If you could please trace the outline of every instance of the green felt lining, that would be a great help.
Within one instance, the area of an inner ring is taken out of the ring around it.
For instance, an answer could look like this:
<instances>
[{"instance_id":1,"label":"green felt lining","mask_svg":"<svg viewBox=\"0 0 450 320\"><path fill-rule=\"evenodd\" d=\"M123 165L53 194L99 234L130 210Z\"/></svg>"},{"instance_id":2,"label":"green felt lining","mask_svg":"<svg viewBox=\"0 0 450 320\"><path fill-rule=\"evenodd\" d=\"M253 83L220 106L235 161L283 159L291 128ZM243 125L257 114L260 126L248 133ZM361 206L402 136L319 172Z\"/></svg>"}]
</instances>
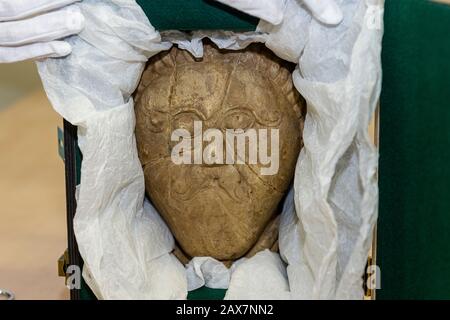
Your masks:
<instances>
[{"instance_id":1,"label":"green felt lining","mask_svg":"<svg viewBox=\"0 0 450 320\"><path fill-rule=\"evenodd\" d=\"M189 291L187 299L190 300L223 300L225 296L227 290L223 289L212 289L205 286L190 292Z\"/></svg>"},{"instance_id":2,"label":"green felt lining","mask_svg":"<svg viewBox=\"0 0 450 320\"><path fill-rule=\"evenodd\" d=\"M230 7L212 0L137 0L137 3L141 6L148 17L152 25L159 31L168 30L181 30L185 31L194 30L221 30L244 31L254 31L259 21L256 17L252 17Z\"/></svg>"},{"instance_id":3,"label":"green felt lining","mask_svg":"<svg viewBox=\"0 0 450 320\"><path fill-rule=\"evenodd\" d=\"M385 6L385 32L382 57L384 74L380 113L380 162L379 173L380 195L378 233L378 260L381 270L381 290L377 290L377 299L450 299L450 32L450 6L438 4L423 0L387 0Z\"/></svg>"}]
</instances>

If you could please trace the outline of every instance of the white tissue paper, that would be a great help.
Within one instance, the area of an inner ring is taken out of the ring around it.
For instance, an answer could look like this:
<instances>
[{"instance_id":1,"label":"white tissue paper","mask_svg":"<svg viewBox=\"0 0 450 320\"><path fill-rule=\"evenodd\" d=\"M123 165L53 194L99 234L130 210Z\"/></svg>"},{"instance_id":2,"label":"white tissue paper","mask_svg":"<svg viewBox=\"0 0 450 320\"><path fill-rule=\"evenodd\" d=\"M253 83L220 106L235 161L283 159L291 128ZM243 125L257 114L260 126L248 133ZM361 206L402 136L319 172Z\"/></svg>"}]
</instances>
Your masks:
<instances>
[{"instance_id":1,"label":"white tissue paper","mask_svg":"<svg viewBox=\"0 0 450 320\"><path fill-rule=\"evenodd\" d=\"M134 0L85 0L75 5L86 16L86 28L81 34L67 39L73 47L73 54L64 59L50 59L37 63L45 89L56 111L78 128L79 145L83 154L82 172L74 227L81 255L85 263L84 278L99 299L185 299L188 291L204 286L227 289L226 299L359 299L363 298L362 279L377 215L377 151L368 138L368 125L380 93L381 69L380 57L382 26L373 22L381 19L384 0L337 0L344 13L344 22L334 29L313 21L297 0L286 0L282 21L277 26L262 20L256 32L245 33L197 31L189 35L176 31L157 33ZM209 257L196 257L185 267L171 254L175 242L168 228L155 209L144 197L145 191L143 174L137 153L134 131L135 124L132 94L135 90L146 62L152 55L170 48L174 43L200 58L203 52L201 40L209 36L219 47L234 50L243 48L253 42L263 42L280 57L299 64L293 75L295 86L308 102L308 109L303 136L305 145L298 159L293 187L284 203L279 238L280 254L264 251L249 259L240 259L229 268Z\"/></svg>"}]
</instances>

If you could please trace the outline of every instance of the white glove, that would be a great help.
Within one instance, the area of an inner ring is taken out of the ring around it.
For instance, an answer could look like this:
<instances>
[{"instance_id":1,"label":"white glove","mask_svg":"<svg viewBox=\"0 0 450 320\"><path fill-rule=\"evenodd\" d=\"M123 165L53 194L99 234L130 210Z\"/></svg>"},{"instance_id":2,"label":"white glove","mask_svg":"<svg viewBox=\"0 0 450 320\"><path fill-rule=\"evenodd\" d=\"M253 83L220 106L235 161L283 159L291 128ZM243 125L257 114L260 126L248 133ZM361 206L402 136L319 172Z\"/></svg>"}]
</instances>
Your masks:
<instances>
[{"instance_id":1,"label":"white glove","mask_svg":"<svg viewBox=\"0 0 450 320\"><path fill-rule=\"evenodd\" d=\"M327 25L337 25L342 22L343 18L343 14L341 10L334 0L302 0L303 2L311 12L313 17L319 21Z\"/></svg>"},{"instance_id":2,"label":"white glove","mask_svg":"<svg viewBox=\"0 0 450 320\"><path fill-rule=\"evenodd\" d=\"M30 59L37 59L51 57L60 57L65 56L71 53L72 48L66 41L54 41L80 32L84 26L84 18L79 9L73 6L65 8L64 7L81 0L0 0L0 63L15 62Z\"/></svg>"},{"instance_id":3,"label":"white glove","mask_svg":"<svg viewBox=\"0 0 450 320\"><path fill-rule=\"evenodd\" d=\"M257 17L277 26L283 19L283 14L286 0L257 0L259 1L251 0L215 0L253 16ZM301 0L310 11L313 17L319 21L327 25L337 25L343 20L343 14L339 7L334 0Z\"/></svg>"}]
</instances>

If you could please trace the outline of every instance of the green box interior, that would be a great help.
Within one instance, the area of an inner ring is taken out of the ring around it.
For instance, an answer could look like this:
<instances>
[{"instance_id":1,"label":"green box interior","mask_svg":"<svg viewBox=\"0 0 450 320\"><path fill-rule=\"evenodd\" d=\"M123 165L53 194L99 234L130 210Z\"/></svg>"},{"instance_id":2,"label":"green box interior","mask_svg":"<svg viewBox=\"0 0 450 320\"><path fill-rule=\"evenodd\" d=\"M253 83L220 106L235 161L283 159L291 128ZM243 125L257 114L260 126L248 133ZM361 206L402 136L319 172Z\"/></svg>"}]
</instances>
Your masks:
<instances>
[{"instance_id":1,"label":"green box interior","mask_svg":"<svg viewBox=\"0 0 450 320\"><path fill-rule=\"evenodd\" d=\"M255 30L259 20L256 18L245 14L228 6L212 0L137 0L137 3L141 6L148 17L152 25L158 30L181 30L185 31L194 30L222 30L245 31L251 31Z\"/></svg>"},{"instance_id":2,"label":"green box interior","mask_svg":"<svg viewBox=\"0 0 450 320\"><path fill-rule=\"evenodd\" d=\"M378 260L381 271L381 290L377 290L377 299L450 299L450 34L450 6L423 0L387 0L385 6L385 32L382 57L384 76L380 107L379 217L378 228Z\"/></svg>"}]
</instances>

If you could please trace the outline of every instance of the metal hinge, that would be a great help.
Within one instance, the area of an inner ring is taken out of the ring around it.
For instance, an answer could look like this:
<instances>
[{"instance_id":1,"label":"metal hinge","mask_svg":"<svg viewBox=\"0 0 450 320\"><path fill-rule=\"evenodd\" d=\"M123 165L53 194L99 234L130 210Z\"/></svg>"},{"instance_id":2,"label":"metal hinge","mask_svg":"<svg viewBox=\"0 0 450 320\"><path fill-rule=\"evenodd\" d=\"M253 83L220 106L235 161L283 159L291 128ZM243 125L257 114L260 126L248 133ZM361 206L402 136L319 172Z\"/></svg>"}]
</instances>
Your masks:
<instances>
[{"instance_id":1,"label":"metal hinge","mask_svg":"<svg viewBox=\"0 0 450 320\"><path fill-rule=\"evenodd\" d=\"M372 243L369 254L366 267L365 273L363 278L364 284L365 300L376 300L376 290L379 288L369 288L368 283L368 278L374 278L370 280L375 280L375 283L378 284L380 275L379 270L376 264L377 262L377 227L375 226L373 233ZM375 270L372 268L375 267Z\"/></svg>"},{"instance_id":2,"label":"metal hinge","mask_svg":"<svg viewBox=\"0 0 450 320\"><path fill-rule=\"evenodd\" d=\"M67 276L66 271L69 264L69 253L67 248L64 253L58 260L58 276L63 277L67 279Z\"/></svg>"},{"instance_id":3,"label":"metal hinge","mask_svg":"<svg viewBox=\"0 0 450 320\"><path fill-rule=\"evenodd\" d=\"M373 265L373 259L371 255L369 255L366 267L366 272L363 278L364 280L364 289L365 293L364 296L364 300L374 300L375 298L375 291L366 285L369 277L372 275L368 273L368 267L372 265Z\"/></svg>"}]
</instances>

